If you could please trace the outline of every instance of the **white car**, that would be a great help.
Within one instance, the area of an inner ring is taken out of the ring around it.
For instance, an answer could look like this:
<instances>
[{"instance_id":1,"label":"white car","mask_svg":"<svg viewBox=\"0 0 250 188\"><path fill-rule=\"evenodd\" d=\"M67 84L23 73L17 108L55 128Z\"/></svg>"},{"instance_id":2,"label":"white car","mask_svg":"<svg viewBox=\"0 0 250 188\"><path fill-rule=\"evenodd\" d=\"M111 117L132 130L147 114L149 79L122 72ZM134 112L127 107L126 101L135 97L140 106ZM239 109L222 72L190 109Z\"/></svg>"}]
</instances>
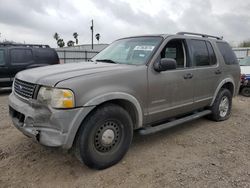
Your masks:
<instances>
[{"instance_id":1,"label":"white car","mask_svg":"<svg viewBox=\"0 0 250 188\"><path fill-rule=\"evenodd\" d=\"M250 56L245 57L243 60L240 61L241 75L241 87L240 91L243 96L245 96L250 97Z\"/></svg>"}]
</instances>

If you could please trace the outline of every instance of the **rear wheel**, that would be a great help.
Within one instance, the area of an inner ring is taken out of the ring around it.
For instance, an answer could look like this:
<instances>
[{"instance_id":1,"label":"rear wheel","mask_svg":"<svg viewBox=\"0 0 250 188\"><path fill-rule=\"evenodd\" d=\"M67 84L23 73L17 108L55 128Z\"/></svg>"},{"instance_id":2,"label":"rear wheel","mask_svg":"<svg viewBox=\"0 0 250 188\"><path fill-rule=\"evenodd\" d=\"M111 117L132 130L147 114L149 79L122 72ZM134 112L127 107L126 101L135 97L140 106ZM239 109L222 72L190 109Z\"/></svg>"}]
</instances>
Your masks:
<instances>
[{"instance_id":1,"label":"rear wheel","mask_svg":"<svg viewBox=\"0 0 250 188\"><path fill-rule=\"evenodd\" d=\"M243 87L241 91L241 94L246 97L250 97L250 87Z\"/></svg>"},{"instance_id":2,"label":"rear wheel","mask_svg":"<svg viewBox=\"0 0 250 188\"><path fill-rule=\"evenodd\" d=\"M108 104L100 107L91 114L87 118L82 125L79 133L75 150L78 157L84 163L91 168L100 169L104 169L109 167L119 162L123 157L126 153L131 143L133 135L133 130L132 121L127 111L121 107L117 105L112 104Z\"/></svg>"},{"instance_id":3,"label":"rear wheel","mask_svg":"<svg viewBox=\"0 0 250 188\"><path fill-rule=\"evenodd\" d=\"M232 96L231 92L227 89L226 88L222 88L217 95L217 96L212 107L211 108L212 114L211 112L210 119L211 119L215 121L221 121L225 120L229 118L231 114L232 102Z\"/></svg>"}]
</instances>

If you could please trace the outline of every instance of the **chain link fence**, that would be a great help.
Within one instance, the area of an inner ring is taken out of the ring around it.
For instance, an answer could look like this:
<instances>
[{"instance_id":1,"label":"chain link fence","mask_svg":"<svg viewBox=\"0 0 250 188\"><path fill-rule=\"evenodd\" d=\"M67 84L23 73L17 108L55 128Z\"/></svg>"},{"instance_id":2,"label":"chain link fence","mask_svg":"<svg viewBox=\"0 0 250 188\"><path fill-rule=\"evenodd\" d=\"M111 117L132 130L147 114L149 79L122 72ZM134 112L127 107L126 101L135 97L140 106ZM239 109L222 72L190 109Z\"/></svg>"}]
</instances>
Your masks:
<instances>
[{"instance_id":1,"label":"chain link fence","mask_svg":"<svg viewBox=\"0 0 250 188\"><path fill-rule=\"evenodd\" d=\"M94 44L94 49L91 48L93 47L89 44L85 44L83 45L79 45L71 47L55 48L56 52L57 51L60 61L60 63L67 63L82 62L90 60L92 58L101 51L109 45L107 44Z\"/></svg>"},{"instance_id":2,"label":"chain link fence","mask_svg":"<svg viewBox=\"0 0 250 188\"><path fill-rule=\"evenodd\" d=\"M78 50L73 50L69 51L65 50L56 50L58 54L60 61L60 63L69 63L80 62L87 61L94 57L95 55L99 53L99 51L94 51Z\"/></svg>"}]
</instances>

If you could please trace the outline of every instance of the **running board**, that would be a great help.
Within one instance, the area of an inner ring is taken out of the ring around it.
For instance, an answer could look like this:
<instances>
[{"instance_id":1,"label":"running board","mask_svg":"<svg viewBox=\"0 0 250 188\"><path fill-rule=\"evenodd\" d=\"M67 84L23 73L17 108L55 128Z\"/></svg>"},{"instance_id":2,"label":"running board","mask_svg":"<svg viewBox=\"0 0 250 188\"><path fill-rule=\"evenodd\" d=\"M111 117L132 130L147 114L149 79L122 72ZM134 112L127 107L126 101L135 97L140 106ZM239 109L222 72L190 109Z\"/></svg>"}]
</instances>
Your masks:
<instances>
[{"instance_id":1,"label":"running board","mask_svg":"<svg viewBox=\"0 0 250 188\"><path fill-rule=\"evenodd\" d=\"M181 118L176 120L156 126L152 127L146 127L138 130L139 134L142 135L146 135L153 134L166 129L176 126L180 124L182 124L190 121L195 120L207 115L211 114L211 110L203 110L205 111L198 112L194 114L184 117Z\"/></svg>"}]
</instances>

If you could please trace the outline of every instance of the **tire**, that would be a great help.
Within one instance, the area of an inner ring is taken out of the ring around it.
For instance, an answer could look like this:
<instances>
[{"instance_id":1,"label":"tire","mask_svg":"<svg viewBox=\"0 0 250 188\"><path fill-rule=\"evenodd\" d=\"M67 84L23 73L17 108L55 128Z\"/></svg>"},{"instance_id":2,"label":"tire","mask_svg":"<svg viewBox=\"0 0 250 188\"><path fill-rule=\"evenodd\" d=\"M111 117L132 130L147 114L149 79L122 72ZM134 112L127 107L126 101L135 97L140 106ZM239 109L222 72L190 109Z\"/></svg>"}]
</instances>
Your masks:
<instances>
[{"instance_id":1,"label":"tire","mask_svg":"<svg viewBox=\"0 0 250 188\"><path fill-rule=\"evenodd\" d=\"M111 104L108 104L101 106L88 116L81 126L79 132L75 147L75 153L77 157L80 161L85 163L89 167L95 169L104 169L109 167L119 162L124 156L128 150L133 138L133 126L131 118L126 110L121 107L117 105Z\"/></svg>"},{"instance_id":2,"label":"tire","mask_svg":"<svg viewBox=\"0 0 250 188\"><path fill-rule=\"evenodd\" d=\"M243 87L241 91L241 94L246 97L250 97L250 87Z\"/></svg>"},{"instance_id":3,"label":"tire","mask_svg":"<svg viewBox=\"0 0 250 188\"><path fill-rule=\"evenodd\" d=\"M217 95L216 99L215 99L214 103L211 108L212 113L210 114L209 118L215 121L222 121L226 120L230 117L231 113L232 103L232 95L230 91L228 89L222 88Z\"/></svg>"}]
</instances>

